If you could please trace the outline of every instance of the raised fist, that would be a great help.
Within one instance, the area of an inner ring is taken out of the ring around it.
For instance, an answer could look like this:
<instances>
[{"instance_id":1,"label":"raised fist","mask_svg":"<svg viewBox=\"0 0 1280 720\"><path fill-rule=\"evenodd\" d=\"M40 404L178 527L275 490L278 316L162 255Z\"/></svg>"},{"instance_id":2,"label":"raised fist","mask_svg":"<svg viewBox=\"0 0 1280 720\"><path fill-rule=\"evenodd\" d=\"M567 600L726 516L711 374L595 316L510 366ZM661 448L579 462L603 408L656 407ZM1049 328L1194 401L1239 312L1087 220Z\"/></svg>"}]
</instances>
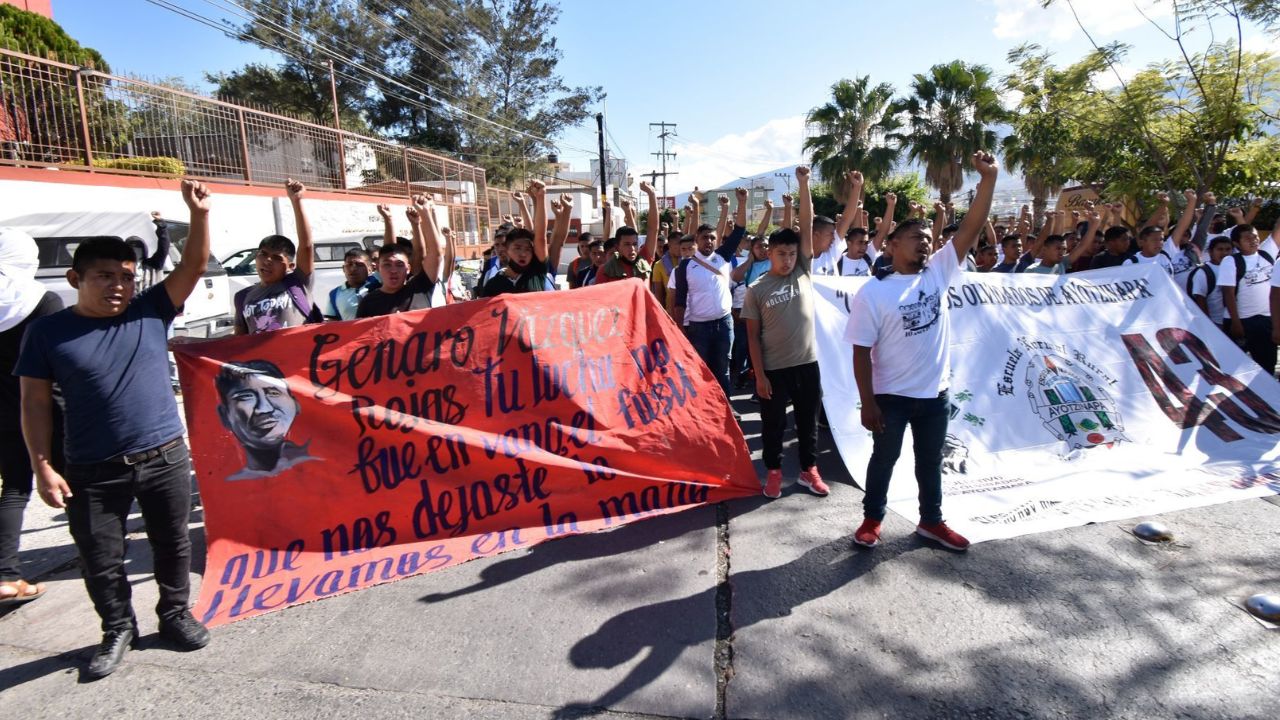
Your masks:
<instances>
[{"instance_id":1,"label":"raised fist","mask_svg":"<svg viewBox=\"0 0 1280 720\"><path fill-rule=\"evenodd\" d=\"M718 204L726 207L729 203L729 199L727 195L719 195L717 199Z\"/></svg>"},{"instance_id":2,"label":"raised fist","mask_svg":"<svg viewBox=\"0 0 1280 720\"><path fill-rule=\"evenodd\" d=\"M645 193L650 195L655 194L654 188L646 181L641 181L639 186L641 191Z\"/></svg>"},{"instance_id":3,"label":"raised fist","mask_svg":"<svg viewBox=\"0 0 1280 720\"><path fill-rule=\"evenodd\" d=\"M1203 203L1206 205L1216 205L1216 195L1212 192L1205 192L1202 197Z\"/></svg>"},{"instance_id":4,"label":"raised fist","mask_svg":"<svg viewBox=\"0 0 1280 720\"><path fill-rule=\"evenodd\" d=\"M297 200L302 198L306 190L305 184L290 178L286 181L285 185L287 193L290 199Z\"/></svg>"},{"instance_id":5,"label":"raised fist","mask_svg":"<svg viewBox=\"0 0 1280 720\"><path fill-rule=\"evenodd\" d=\"M1193 207L1196 203L1197 199L1197 195L1195 191L1190 189L1183 190L1183 196L1188 206Z\"/></svg>"},{"instance_id":6,"label":"raised fist","mask_svg":"<svg viewBox=\"0 0 1280 720\"><path fill-rule=\"evenodd\" d=\"M791 205L794 200L793 196L789 193L787 193L782 195L782 200L783 198L784 205Z\"/></svg>"},{"instance_id":7,"label":"raised fist","mask_svg":"<svg viewBox=\"0 0 1280 720\"><path fill-rule=\"evenodd\" d=\"M514 191L512 194L513 199L519 201L523 201L525 198L525 193L518 191Z\"/></svg>"},{"instance_id":8,"label":"raised fist","mask_svg":"<svg viewBox=\"0 0 1280 720\"><path fill-rule=\"evenodd\" d=\"M861 172L857 170L853 170L846 173L845 177L848 184L853 185L861 185L863 182L863 176Z\"/></svg>"},{"instance_id":9,"label":"raised fist","mask_svg":"<svg viewBox=\"0 0 1280 720\"><path fill-rule=\"evenodd\" d=\"M798 180L807 180L810 175L810 168L807 166L798 166L795 170L795 175Z\"/></svg>"},{"instance_id":10,"label":"raised fist","mask_svg":"<svg viewBox=\"0 0 1280 720\"><path fill-rule=\"evenodd\" d=\"M983 179L994 179L998 173L998 167L994 158L990 153L984 151L980 151L973 154L972 158L972 162L975 169Z\"/></svg>"},{"instance_id":11,"label":"raised fist","mask_svg":"<svg viewBox=\"0 0 1280 720\"><path fill-rule=\"evenodd\" d=\"M1167 192L1161 191L1157 193L1157 199L1161 204L1165 204L1167 205L1170 201L1170 197Z\"/></svg>"},{"instance_id":12,"label":"raised fist","mask_svg":"<svg viewBox=\"0 0 1280 720\"><path fill-rule=\"evenodd\" d=\"M391 217L391 209L389 204L382 203L377 205L377 210L380 216L385 220L389 220Z\"/></svg>"},{"instance_id":13,"label":"raised fist","mask_svg":"<svg viewBox=\"0 0 1280 720\"><path fill-rule=\"evenodd\" d=\"M735 189L735 194L738 200L741 202L746 200L748 195L748 189L740 187Z\"/></svg>"},{"instance_id":14,"label":"raised fist","mask_svg":"<svg viewBox=\"0 0 1280 720\"><path fill-rule=\"evenodd\" d=\"M629 199L623 198L620 202L620 207L625 211L623 212L631 210L632 205Z\"/></svg>"},{"instance_id":15,"label":"raised fist","mask_svg":"<svg viewBox=\"0 0 1280 720\"><path fill-rule=\"evenodd\" d=\"M530 181L527 187L526 191L532 198L537 199L543 197L545 194L546 186L543 181L535 179Z\"/></svg>"},{"instance_id":16,"label":"raised fist","mask_svg":"<svg viewBox=\"0 0 1280 720\"><path fill-rule=\"evenodd\" d=\"M405 211L406 215L410 222L415 224L419 221L420 215L419 208L416 203L408 206Z\"/></svg>"},{"instance_id":17,"label":"raised fist","mask_svg":"<svg viewBox=\"0 0 1280 720\"><path fill-rule=\"evenodd\" d=\"M572 209L574 205L573 199L571 195L565 193L560 195L560 201L563 207L567 209Z\"/></svg>"},{"instance_id":18,"label":"raised fist","mask_svg":"<svg viewBox=\"0 0 1280 720\"><path fill-rule=\"evenodd\" d=\"M887 192L884 196L885 200L887 204L896 204L897 198L896 193L892 192Z\"/></svg>"},{"instance_id":19,"label":"raised fist","mask_svg":"<svg viewBox=\"0 0 1280 720\"><path fill-rule=\"evenodd\" d=\"M210 192L204 184L193 180L183 180L180 187L184 202L192 212L207 212L210 207ZM153 213L153 217L158 217L158 213Z\"/></svg>"}]
</instances>

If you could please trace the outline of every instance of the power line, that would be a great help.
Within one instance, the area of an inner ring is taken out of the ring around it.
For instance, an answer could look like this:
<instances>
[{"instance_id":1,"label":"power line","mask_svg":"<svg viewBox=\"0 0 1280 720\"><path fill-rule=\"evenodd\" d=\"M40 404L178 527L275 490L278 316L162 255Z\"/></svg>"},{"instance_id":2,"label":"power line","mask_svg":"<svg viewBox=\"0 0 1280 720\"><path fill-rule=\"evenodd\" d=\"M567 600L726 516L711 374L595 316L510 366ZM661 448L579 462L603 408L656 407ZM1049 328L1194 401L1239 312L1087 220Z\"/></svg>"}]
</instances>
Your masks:
<instances>
[{"instance_id":1,"label":"power line","mask_svg":"<svg viewBox=\"0 0 1280 720\"><path fill-rule=\"evenodd\" d=\"M434 41L443 52L457 52L457 45L446 42L442 37L434 35L416 22L413 17L413 13L402 5L392 6L390 0L364 0L382 9L383 12L390 16L394 16L398 22L402 22L425 37ZM361 7L361 0L354 0L357 7ZM399 10L405 10L404 15L400 14ZM465 36L466 32L462 30L461 34Z\"/></svg>"},{"instance_id":2,"label":"power line","mask_svg":"<svg viewBox=\"0 0 1280 720\"><path fill-rule=\"evenodd\" d=\"M239 9L253 17L239 16L243 19L249 20L256 19L276 28L280 32L313 48L319 53L328 55L370 75L414 93L419 91L394 78L387 75L316 41L311 40L263 15L244 7L237 5ZM442 107L485 124L559 148L557 141L505 125L454 106L437 98L428 98ZM211 26L217 27L212 21L190 10L176 5L165 0L147 0L151 3ZM406 74L410 79L419 81L424 85L446 95L450 94L414 76ZM581 148L565 145L565 147L584 153L592 152ZM306 64L311 62L290 54L288 55ZM264 46L287 55L282 49L264 45ZM428 110L433 109L419 103L411 103ZM343 76L361 82L367 81L347 75ZM399 96L403 101L412 102L407 98ZM213 4L213 0L205 0L208 4Z\"/></svg>"},{"instance_id":3,"label":"power line","mask_svg":"<svg viewBox=\"0 0 1280 720\"><path fill-rule=\"evenodd\" d=\"M436 51L422 44L402 30L387 23L378 12L371 11L365 8L362 3L358 2L354 5L357 12L364 14L385 28L437 60L443 64L447 65L451 62ZM424 35L437 41L445 52L454 51L433 35L424 32L406 18L396 15L398 21L403 22ZM395 15L391 9L383 7L382 12Z\"/></svg>"},{"instance_id":4,"label":"power line","mask_svg":"<svg viewBox=\"0 0 1280 720\"><path fill-rule=\"evenodd\" d=\"M287 35L315 48L322 53L327 54L388 83L394 84L411 92L420 92L415 88L411 87L402 82L364 64L350 57L345 56L313 40L307 39L298 32L243 6L236 5L246 12L260 20L268 23ZM459 108L437 98L429 98L443 107L492 126L556 147L560 146L556 141L508 126ZM405 73L406 77L455 100L463 103L461 99L423 79L410 73ZM330 34L325 36L336 42L342 41ZM591 152L583 149L564 145L580 152ZM386 93L386 88L379 88L382 92ZM406 98L399 96L401 100L410 101ZM214 0L204 0L212 4ZM420 106L428 110L432 108Z\"/></svg>"}]
</instances>

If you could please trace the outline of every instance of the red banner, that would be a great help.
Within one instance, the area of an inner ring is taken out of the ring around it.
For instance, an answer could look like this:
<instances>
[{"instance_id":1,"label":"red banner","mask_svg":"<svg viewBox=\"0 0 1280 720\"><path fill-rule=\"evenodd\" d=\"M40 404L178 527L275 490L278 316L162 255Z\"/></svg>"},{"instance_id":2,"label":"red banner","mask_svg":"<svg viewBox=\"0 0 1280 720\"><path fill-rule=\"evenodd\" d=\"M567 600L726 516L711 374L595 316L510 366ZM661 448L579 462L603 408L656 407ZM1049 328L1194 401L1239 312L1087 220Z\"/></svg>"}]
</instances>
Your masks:
<instances>
[{"instance_id":1,"label":"red banner","mask_svg":"<svg viewBox=\"0 0 1280 720\"><path fill-rule=\"evenodd\" d=\"M743 436L717 383L679 330L638 280L572 291L513 295L379 318L312 326L178 347L177 354L194 462L205 510L208 557L196 615L212 626L534 544L760 492Z\"/></svg>"}]
</instances>

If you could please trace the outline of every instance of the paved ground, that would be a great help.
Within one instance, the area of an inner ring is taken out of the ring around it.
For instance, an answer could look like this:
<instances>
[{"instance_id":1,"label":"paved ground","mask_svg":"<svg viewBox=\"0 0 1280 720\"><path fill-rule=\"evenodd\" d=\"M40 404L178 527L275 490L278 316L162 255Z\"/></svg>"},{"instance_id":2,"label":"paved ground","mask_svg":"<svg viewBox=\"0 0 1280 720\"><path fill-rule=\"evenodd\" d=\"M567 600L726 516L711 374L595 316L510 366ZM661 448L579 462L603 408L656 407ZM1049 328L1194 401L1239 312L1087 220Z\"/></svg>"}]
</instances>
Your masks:
<instances>
[{"instance_id":1,"label":"paved ground","mask_svg":"<svg viewBox=\"0 0 1280 720\"><path fill-rule=\"evenodd\" d=\"M906 521L891 514L882 546L868 553L849 542L860 497L827 439L820 467L835 489L823 500L788 487L780 501L749 500L642 522L607 533L576 537L240 622L215 631L213 644L198 653L173 653L156 640L148 550L143 534L131 536L129 562L145 643L114 676L97 683L79 683L78 668L99 637L62 516L33 501L24 538L24 565L52 586L47 597L0 618L0 691L15 718L121 717L257 718L333 716L441 718L659 717L798 718L1035 718L1047 717L1280 718L1280 631L1266 629L1228 600L1263 590L1280 593L1280 506L1273 497L1169 514L1163 518L1179 535L1174 546L1146 546L1125 532L1132 520L984 544L961 556L916 542ZM758 448L756 407L740 398L749 445ZM193 518L198 552L204 543L198 511Z\"/></svg>"}]
</instances>

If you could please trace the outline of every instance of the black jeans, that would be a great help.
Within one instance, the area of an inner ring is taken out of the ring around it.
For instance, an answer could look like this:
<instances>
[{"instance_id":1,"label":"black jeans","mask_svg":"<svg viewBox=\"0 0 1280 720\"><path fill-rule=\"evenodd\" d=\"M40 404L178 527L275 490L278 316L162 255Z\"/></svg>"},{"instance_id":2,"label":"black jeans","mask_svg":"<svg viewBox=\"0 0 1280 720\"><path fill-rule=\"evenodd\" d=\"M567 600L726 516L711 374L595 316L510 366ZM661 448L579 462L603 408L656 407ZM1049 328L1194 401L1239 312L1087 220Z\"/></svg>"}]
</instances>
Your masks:
<instances>
[{"instance_id":1,"label":"black jeans","mask_svg":"<svg viewBox=\"0 0 1280 720\"><path fill-rule=\"evenodd\" d=\"M887 494L893 469L899 457L906 429L909 424L913 434L916 478L919 486L919 507L921 523L942 523L941 502L942 498L941 479L942 456L950 412L948 394L944 392L935 398L922 399L893 395L876 395L876 401L881 411L884 431L873 435L873 451L868 466L864 502L864 518L881 521L886 514Z\"/></svg>"},{"instance_id":2,"label":"black jeans","mask_svg":"<svg viewBox=\"0 0 1280 720\"><path fill-rule=\"evenodd\" d=\"M21 578L18 554L24 513L33 489L33 473L28 453L23 438L19 420L15 414L11 422L0 422L0 478L4 486L0 494L0 581L13 581ZM53 425L54 432L51 444L51 465L60 473L64 471L62 415L55 407Z\"/></svg>"},{"instance_id":3,"label":"black jeans","mask_svg":"<svg viewBox=\"0 0 1280 720\"><path fill-rule=\"evenodd\" d=\"M1270 315L1256 315L1241 320L1245 331L1244 348L1251 358L1261 366L1268 375L1274 376L1277 362L1277 346L1272 340L1272 325Z\"/></svg>"},{"instance_id":4,"label":"black jeans","mask_svg":"<svg viewBox=\"0 0 1280 720\"><path fill-rule=\"evenodd\" d=\"M127 628L135 623L131 602L131 588L124 566L126 519L134 498L138 500L153 555L154 575L160 591L157 612L161 619L170 618L188 609L191 546L188 527L191 495L190 458L185 442L180 443L153 458L134 465L117 462L69 464L66 478L73 494L66 505L70 529L81 558L87 590L101 619L103 631Z\"/></svg>"},{"instance_id":5,"label":"black jeans","mask_svg":"<svg viewBox=\"0 0 1280 720\"><path fill-rule=\"evenodd\" d=\"M788 403L793 405L801 470L806 470L816 465L818 433L817 424L821 398L821 383L818 362L776 370L766 370L765 374L771 386L771 399L761 399L763 458L766 469L780 469Z\"/></svg>"}]
</instances>

